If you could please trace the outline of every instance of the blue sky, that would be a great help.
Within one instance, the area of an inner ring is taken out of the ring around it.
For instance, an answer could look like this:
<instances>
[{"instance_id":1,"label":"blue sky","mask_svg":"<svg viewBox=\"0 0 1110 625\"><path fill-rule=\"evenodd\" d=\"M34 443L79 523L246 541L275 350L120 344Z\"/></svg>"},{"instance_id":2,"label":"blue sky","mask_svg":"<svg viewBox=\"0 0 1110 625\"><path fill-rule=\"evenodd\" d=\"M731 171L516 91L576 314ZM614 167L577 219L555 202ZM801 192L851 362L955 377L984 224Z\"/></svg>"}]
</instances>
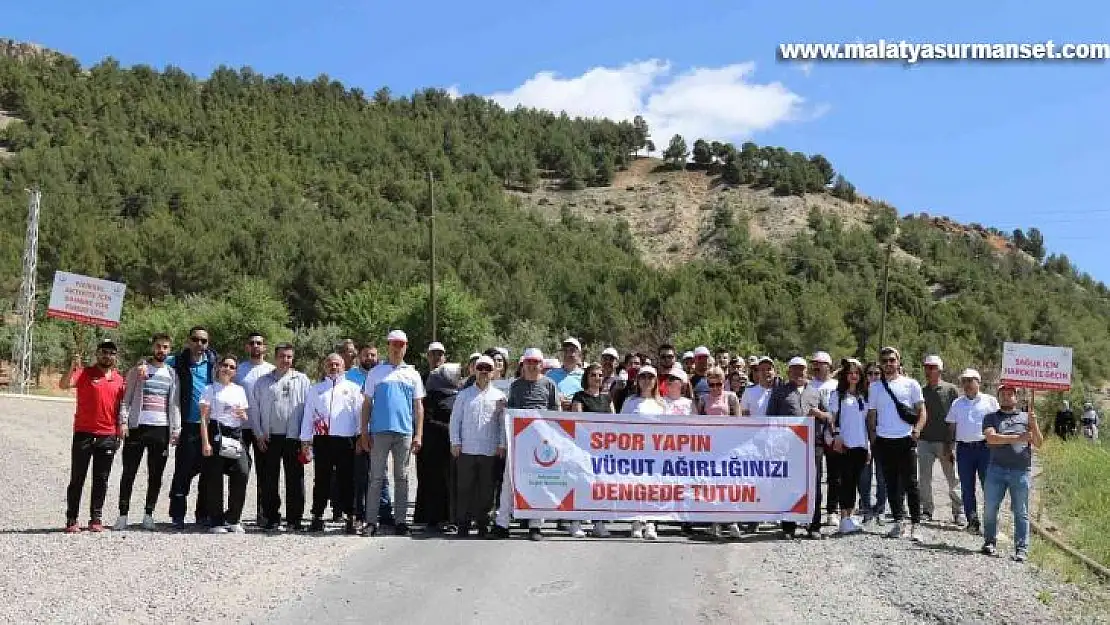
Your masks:
<instances>
[{"instance_id":1,"label":"blue sky","mask_svg":"<svg viewBox=\"0 0 1110 625\"><path fill-rule=\"evenodd\" d=\"M814 65L807 73L798 65L775 61L779 42L846 42L877 39L952 42L1110 42L1110 6L1090 0L972 3L943 0L926 3L839 1L606 2L514 3L497 0L483 3L326 1L317 3L270 0L92 3L75 0L39 0L6 6L0 36L36 42L70 53L88 65L110 54L125 64L176 65L202 77L219 65L250 66L261 72L313 77L321 72L371 92L382 84L401 94L426 86L456 87L460 92L496 95L500 101L583 105L590 111L645 112L655 128L689 130L823 154L864 193L890 201L903 212L926 212L1002 228L1037 226L1044 232L1050 252L1064 252L1084 271L1110 282L1110 261L1100 249L1110 214L1101 186L1110 160L1110 62L940 62L907 68L898 63ZM552 72L550 79L530 82L539 72Z\"/></svg>"}]
</instances>

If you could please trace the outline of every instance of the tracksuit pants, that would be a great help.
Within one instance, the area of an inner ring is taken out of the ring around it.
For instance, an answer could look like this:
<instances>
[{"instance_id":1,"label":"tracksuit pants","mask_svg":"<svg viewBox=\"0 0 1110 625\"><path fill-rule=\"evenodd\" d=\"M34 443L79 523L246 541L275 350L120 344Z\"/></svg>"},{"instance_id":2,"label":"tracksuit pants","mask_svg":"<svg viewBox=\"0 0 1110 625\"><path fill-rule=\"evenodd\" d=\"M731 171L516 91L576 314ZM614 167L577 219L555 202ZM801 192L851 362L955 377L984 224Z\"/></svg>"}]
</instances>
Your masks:
<instances>
[{"instance_id":1,"label":"tracksuit pants","mask_svg":"<svg viewBox=\"0 0 1110 625\"><path fill-rule=\"evenodd\" d=\"M147 488L145 502L145 513L153 515L160 492L165 467L167 463L170 434L168 426L139 425L129 431L122 448L122 456L123 472L120 483L119 504L119 512L122 517L128 515L135 479L144 454L147 462Z\"/></svg>"},{"instance_id":2,"label":"tracksuit pants","mask_svg":"<svg viewBox=\"0 0 1110 625\"><path fill-rule=\"evenodd\" d=\"M92 464L92 484L90 502L90 521L101 521L103 505L107 493L108 481L118 442L118 438L114 436L103 436L79 432L75 432L72 437L71 452L71 476L67 491L67 509L66 514L67 522L75 522L78 517L81 498L90 463Z\"/></svg>"}]
</instances>

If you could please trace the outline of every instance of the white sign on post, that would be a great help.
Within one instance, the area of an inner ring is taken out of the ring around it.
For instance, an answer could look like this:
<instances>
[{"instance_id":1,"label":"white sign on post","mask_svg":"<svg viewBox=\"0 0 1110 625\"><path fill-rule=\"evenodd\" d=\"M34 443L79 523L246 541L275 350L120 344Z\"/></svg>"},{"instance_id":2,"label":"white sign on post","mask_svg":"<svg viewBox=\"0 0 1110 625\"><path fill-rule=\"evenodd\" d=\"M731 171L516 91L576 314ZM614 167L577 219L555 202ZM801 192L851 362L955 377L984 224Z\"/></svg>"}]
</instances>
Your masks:
<instances>
[{"instance_id":1,"label":"white sign on post","mask_svg":"<svg viewBox=\"0 0 1110 625\"><path fill-rule=\"evenodd\" d=\"M73 321L84 324L112 328L118 328L126 286L124 284L56 270L47 312L48 317Z\"/></svg>"},{"instance_id":2,"label":"white sign on post","mask_svg":"<svg viewBox=\"0 0 1110 625\"><path fill-rule=\"evenodd\" d=\"M1022 388L1053 391L1066 391L1071 389L1072 361L1072 348L1066 347L1033 345L1007 342L1004 346L1001 381Z\"/></svg>"}]
</instances>

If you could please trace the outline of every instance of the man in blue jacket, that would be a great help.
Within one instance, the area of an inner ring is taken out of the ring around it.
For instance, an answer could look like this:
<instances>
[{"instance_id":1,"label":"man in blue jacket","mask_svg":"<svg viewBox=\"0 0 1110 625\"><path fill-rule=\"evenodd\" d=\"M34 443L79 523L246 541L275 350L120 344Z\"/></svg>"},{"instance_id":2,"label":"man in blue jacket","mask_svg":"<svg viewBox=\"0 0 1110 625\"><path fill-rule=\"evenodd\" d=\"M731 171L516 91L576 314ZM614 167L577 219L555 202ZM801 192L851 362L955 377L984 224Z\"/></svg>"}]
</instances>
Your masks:
<instances>
[{"instance_id":1,"label":"man in blue jacket","mask_svg":"<svg viewBox=\"0 0 1110 625\"><path fill-rule=\"evenodd\" d=\"M179 387L179 399L181 419L181 432L177 439L170 442L176 445L174 473L170 491L170 515L175 530L184 530L187 501L192 480L200 473L202 456L201 451L199 401L205 389L214 379L213 371L218 358L217 354L209 348L209 335L205 328L198 326L189 330L186 348L167 359L165 363L176 371ZM206 525L209 515L206 506L207 485L202 477L198 484L198 497L196 511L196 521L198 525Z\"/></svg>"}]
</instances>

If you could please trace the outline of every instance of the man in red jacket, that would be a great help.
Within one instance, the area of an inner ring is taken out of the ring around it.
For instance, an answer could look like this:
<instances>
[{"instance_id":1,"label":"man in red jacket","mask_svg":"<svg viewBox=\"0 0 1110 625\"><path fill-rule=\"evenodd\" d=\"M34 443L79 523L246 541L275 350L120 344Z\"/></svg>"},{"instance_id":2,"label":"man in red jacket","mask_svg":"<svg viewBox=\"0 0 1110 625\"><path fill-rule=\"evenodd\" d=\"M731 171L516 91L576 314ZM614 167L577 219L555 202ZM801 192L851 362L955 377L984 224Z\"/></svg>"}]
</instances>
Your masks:
<instances>
[{"instance_id":1,"label":"man in red jacket","mask_svg":"<svg viewBox=\"0 0 1110 625\"><path fill-rule=\"evenodd\" d=\"M75 357L71 368L58 385L64 390L76 388L76 406L71 453L71 479L67 490L66 533L76 533L80 531L77 520L83 488L91 460L93 471L93 478L90 507L90 520L87 529L92 532L103 532L102 511L113 461L121 440L120 407L124 392L124 376L116 369L117 347L111 340L102 340L96 349L96 364L83 368L79 358Z\"/></svg>"}]
</instances>

